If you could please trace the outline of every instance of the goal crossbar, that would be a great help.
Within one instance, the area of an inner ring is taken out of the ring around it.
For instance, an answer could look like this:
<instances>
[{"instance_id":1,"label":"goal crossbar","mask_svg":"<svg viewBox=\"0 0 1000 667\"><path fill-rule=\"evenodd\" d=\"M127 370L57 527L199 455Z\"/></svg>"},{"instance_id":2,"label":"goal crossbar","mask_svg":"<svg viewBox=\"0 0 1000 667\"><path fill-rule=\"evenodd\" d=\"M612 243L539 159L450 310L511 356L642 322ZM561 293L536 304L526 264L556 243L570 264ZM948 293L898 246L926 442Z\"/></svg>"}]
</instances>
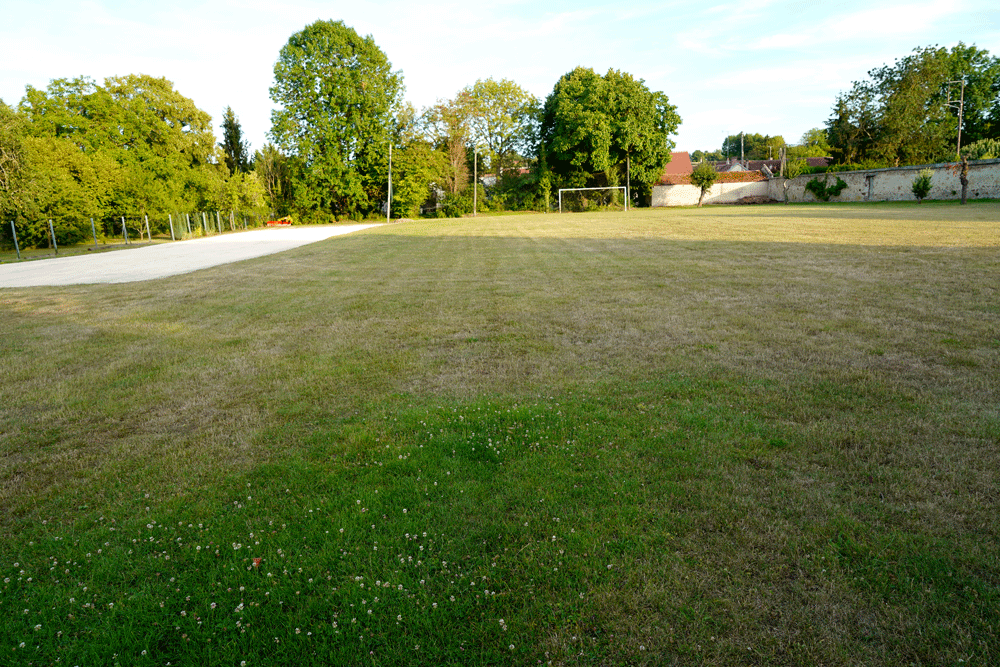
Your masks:
<instances>
[{"instance_id":1,"label":"goal crossbar","mask_svg":"<svg viewBox=\"0 0 1000 667\"><path fill-rule=\"evenodd\" d=\"M624 186L606 186L602 187L570 188L558 189L559 211L562 214L562 196L563 192L578 191L611 190L623 190L625 194L625 210L628 211L628 188Z\"/></svg>"}]
</instances>

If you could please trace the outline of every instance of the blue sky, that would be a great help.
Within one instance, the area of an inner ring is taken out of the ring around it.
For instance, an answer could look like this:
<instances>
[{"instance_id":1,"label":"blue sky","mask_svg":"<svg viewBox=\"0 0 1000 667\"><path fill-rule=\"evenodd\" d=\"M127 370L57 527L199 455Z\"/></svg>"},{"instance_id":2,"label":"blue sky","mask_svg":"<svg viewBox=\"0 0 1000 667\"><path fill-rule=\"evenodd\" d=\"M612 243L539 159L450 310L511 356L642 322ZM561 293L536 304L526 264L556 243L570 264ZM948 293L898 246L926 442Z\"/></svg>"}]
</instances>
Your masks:
<instances>
[{"instance_id":1,"label":"blue sky","mask_svg":"<svg viewBox=\"0 0 1000 667\"><path fill-rule=\"evenodd\" d=\"M577 66L626 71L669 96L683 120L675 139L678 150L719 149L725 136L742 131L784 136L791 144L827 120L836 95L875 67L890 63L918 47L936 44L949 47L962 40L1000 56L1000 4L993 0L897 0L835 3L750 0L739 2L590 2L495 0L487 3L387 1L246 0L202 1L37 0L6 3L0 28L3 59L0 69L0 97L10 105L19 102L27 85L44 88L51 79L86 75L99 81L108 76L136 73L167 77L179 91L212 116L217 129L225 106L232 106L253 149L261 146L270 127L271 102L268 93L278 52L290 35L317 19L342 20L363 35L371 35L404 77L407 99L419 109L449 97L481 78L509 78L543 99L561 75Z\"/></svg>"}]
</instances>

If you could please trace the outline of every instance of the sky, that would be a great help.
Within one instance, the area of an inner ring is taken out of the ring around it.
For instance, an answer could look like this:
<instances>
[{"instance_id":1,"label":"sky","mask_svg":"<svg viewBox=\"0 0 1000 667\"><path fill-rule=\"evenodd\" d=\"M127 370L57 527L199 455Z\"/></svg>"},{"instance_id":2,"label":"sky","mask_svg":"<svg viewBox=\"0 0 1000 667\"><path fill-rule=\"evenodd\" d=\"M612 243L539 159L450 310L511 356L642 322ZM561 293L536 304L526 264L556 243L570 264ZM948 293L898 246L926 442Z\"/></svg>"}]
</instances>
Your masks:
<instances>
[{"instance_id":1,"label":"sky","mask_svg":"<svg viewBox=\"0 0 1000 667\"><path fill-rule=\"evenodd\" d=\"M755 0L736 2L617 2L515 0L414 2L410 0L289 0L181 0L150 2L146 0L11 0L3 10L0 25L0 98L12 106L20 101L27 85L45 89L52 79L86 76L99 82L110 76L140 73L170 79L176 90L212 116L218 139L223 110L231 105L253 150L268 141L274 62L290 36L316 20L341 20L363 36L370 35L403 77L407 98L418 110L450 97L480 79L511 79L543 101L562 75L581 65L602 73L614 68L642 79L651 90L665 92L683 120L674 139L677 151L717 150L728 135L744 132L783 136L788 143L797 143L808 129L824 126L837 95L875 68L907 55L916 48L933 45L951 47L961 41L1000 56L1000 4L995 0L845 0L838 2Z\"/></svg>"}]
</instances>

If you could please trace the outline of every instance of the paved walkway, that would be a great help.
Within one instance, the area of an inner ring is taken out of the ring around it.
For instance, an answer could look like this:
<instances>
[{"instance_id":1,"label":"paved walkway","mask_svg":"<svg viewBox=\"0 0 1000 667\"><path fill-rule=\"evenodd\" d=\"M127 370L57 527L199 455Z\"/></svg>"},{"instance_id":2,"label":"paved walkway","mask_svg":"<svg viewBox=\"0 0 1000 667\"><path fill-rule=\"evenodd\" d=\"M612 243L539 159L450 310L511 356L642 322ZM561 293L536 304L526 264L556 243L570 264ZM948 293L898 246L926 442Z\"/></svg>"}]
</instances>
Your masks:
<instances>
[{"instance_id":1,"label":"paved walkway","mask_svg":"<svg viewBox=\"0 0 1000 667\"><path fill-rule=\"evenodd\" d=\"M160 278L192 272L197 270L280 252L332 237L378 226L372 224L274 228L159 244L141 248L67 257L0 264L0 288L134 282Z\"/></svg>"}]
</instances>

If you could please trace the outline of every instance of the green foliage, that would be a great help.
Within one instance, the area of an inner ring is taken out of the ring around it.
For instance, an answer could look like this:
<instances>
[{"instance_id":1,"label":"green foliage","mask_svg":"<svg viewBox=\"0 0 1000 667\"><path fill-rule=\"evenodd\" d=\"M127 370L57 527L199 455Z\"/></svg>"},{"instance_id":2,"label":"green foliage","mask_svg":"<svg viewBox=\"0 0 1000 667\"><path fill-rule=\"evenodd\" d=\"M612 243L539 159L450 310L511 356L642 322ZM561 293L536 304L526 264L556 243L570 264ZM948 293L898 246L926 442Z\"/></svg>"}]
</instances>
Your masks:
<instances>
[{"instance_id":1,"label":"green foliage","mask_svg":"<svg viewBox=\"0 0 1000 667\"><path fill-rule=\"evenodd\" d=\"M804 173L808 166L807 162L803 159L791 159L786 161L785 170L785 178L792 179L801 174Z\"/></svg>"},{"instance_id":2,"label":"green foliage","mask_svg":"<svg viewBox=\"0 0 1000 667\"><path fill-rule=\"evenodd\" d=\"M478 145L486 147L491 169L501 180L504 169L512 166L513 158L519 154L526 154L535 148L538 119L538 100L514 82L506 79L498 80L490 79L480 80L460 93L458 113L463 113L462 106L467 104L467 117L473 140Z\"/></svg>"},{"instance_id":3,"label":"green foliage","mask_svg":"<svg viewBox=\"0 0 1000 667\"><path fill-rule=\"evenodd\" d=\"M429 143L422 141L415 141L404 147L393 151L392 170L392 201L391 212L394 217L417 217L420 213L421 206L429 202L436 202L436 193L435 184L442 181L447 168L447 158L445 154L434 149Z\"/></svg>"},{"instance_id":4,"label":"green foliage","mask_svg":"<svg viewBox=\"0 0 1000 667\"><path fill-rule=\"evenodd\" d=\"M664 93L650 91L643 80L634 79L631 75L613 70L602 76L588 68L579 67L560 78L543 106L540 133L540 152L559 187L596 187L626 184L626 169L630 170L632 185L639 191L648 190L661 175L675 144L669 139L682 121Z\"/></svg>"},{"instance_id":5,"label":"green foliage","mask_svg":"<svg viewBox=\"0 0 1000 667\"><path fill-rule=\"evenodd\" d=\"M838 96L827 126L832 151L841 163L855 163L874 160L896 166L944 161L953 158L958 129L957 108L948 101L959 97L958 85L950 82L965 78L963 136L971 140L1000 136L1000 107L997 103L997 82L1000 78L1000 59L989 56L988 52L960 43L949 51L938 46L918 49L893 64L870 70L866 81L855 82L851 91Z\"/></svg>"},{"instance_id":6,"label":"green foliage","mask_svg":"<svg viewBox=\"0 0 1000 667\"><path fill-rule=\"evenodd\" d=\"M864 171L878 169L890 168L892 165L886 163L878 160L868 160L857 163L843 164L837 164L828 168L828 171L840 171L844 172L859 171Z\"/></svg>"},{"instance_id":7,"label":"green foliage","mask_svg":"<svg viewBox=\"0 0 1000 667\"><path fill-rule=\"evenodd\" d=\"M818 200L827 201L832 197L838 196L847 186L847 183L838 177L833 185L829 185L825 176L823 182L817 178L813 178L806 184L805 189L813 194Z\"/></svg>"},{"instance_id":8,"label":"green foliage","mask_svg":"<svg viewBox=\"0 0 1000 667\"><path fill-rule=\"evenodd\" d=\"M470 184L460 192L455 194L446 194L442 202L441 213L447 217L461 217L473 213L474 205L474 196L472 185ZM486 190L482 184L478 184L478 207L480 213L490 210L486 203L487 199Z\"/></svg>"},{"instance_id":9,"label":"green foliage","mask_svg":"<svg viewBox=\"0 0 1000 667\"><path fill-rule=\"evenodd\" d=\"M441 101L425 111L420 120L421 128L426 138L438 149L445 153L447 161L447 170L440 185L448 194L456 194L466 186L470 179L470 171L467 165L468 159L467 146L471 143L472 127L473 100L470 91L462 90L454 100Z\"/></svg>"},{"instance_id":10,"label":"green foliage","mask_svg":"<svg viewBox=\"0 0 1000 667\"><path fill-rule=\"evenodd\" d=\"M693 162L709 161L716 162L720 162L725 160L725 154L720 150L708 152L700 150L697 150L691 153L691 158Z\"/></svg>"},{"instance_id":11,"label":"green foliage","mask_svg":"<svg viewBox=\"0 0 1000 667\"><path fill-rule=\"evenodd\" d=\"M777 159L780 154L780 149L786 145L785 141L781 135L773 136L767 135L742 133L728 136L724 141L720 152L729 157L743 157L748 160L756 160Z\"/></svg>"},{"instance_id":12,"label":"green foliage","mask_svg":"<svg viewBox=\"0 0 1000 667\"><path fill-rule=\"evenodd\" d=\"M249 170L248 143L243 139L241 126L231 107L227 106L223 116L223 140L219 145L225 155L225 161L230 173L245 173Z\"/></svg>"},{"instance_id":13,"label":"green foliage","mask_svg":"<svg viewBox=\"0 0 1000 667\"><path fill-rule=\"evenodd\" d=\"M961 155L967 159L972 160L980 160L1000 158L1000 140L996 139L981 139L962 148Z\"/></svg>"},{"instance_id":14,"label":"green foliage","mask_svg":"<svg viewBox=\"0 0 1000 667\"><path fill-rule=\"evenodd\" d=\"M141 75L106 78L102 86L87 78L53 80L44 92L29 86L19 108L20 128L24 159L20 167L21 182L16 200L8 198L4 206L21 220L26 245L47 244L47 221L52 218L59 243L72 243L89 236L89 220L162 214L202 204L217 166L210 117L177 92L169 81Z\"/></svg>"},{"instance_id":15,"label":"green foliage","mask_svg":"<svg viewBox=\"0 0 1000 667\"><path fill-rule=\"evenodd\" d=\"M24 141L27 134L27 122L23 115L18 113L0 100L0 210L1 222L10 220L22 206L22 179L24 164ZM0 238L10 237L10 231L0 224Z\"/></svg>"},{"instance_id":16,"label":"green foliage","mask_svg":"<svg viewBox=\"0 0 1000 667\"><path fill-rule=\"evenodd\" d=\"M274 68L275 84L270 90L271 98L280 108L272 112L272 136L276 144L287 154L295 206L302 210L350 218L374 212L385 195L388 163L387 151L393 120L393 110L399 106L402 90L401 74L392 71L389 61L370 36L363 38L342 22L319 20L293 35L281 50Z\"/></svg>"},{"instance_id":17,"label":"green foliage","mask_svg":"<svg viewBox=\"0 0 1000 667\"><path fill-rule=\"evenodd\" d=\"M920 203L929 194L932 184L933 171L929 169L922 169L917 175L911 185L912 192Z\"/></svg>"},{"instance_id":18,"label":"green foliage","mask_svg":"<svg viewBox=\"0 0 1000 667\"><path fill-rule=\"evenodd\" d=\"M266 143L261 150L255 152L253 162L253 171L257 176L264 192L265 206L278 217L287 214L290 209L290 198L293 191L288 160L277 147L270 143Z\"/></svg>"},{"instance_id":19,"label":"green foliage","mask_svg":"<svg viewBox=\"0 0 1000 667\"><path fill-rule=\"evenodd\" d=\"M827 131L823 128L814 128L804 133L802 137L799 145L788 146L786 150L786 155L791 158L827 157L831 156L831 146L829 145Z\"/></svg>"},{"instance_id":20,"label":"green foliage","mask_svg":"<svg viewBox=\"0 0 1000 667\"><path fill-rule=\"evenodd\" d=\"M691 182L700 188L700 195L698 205L701 206L704 195L712 186L718 178L718 173L712 163L703 160L693 171L691 175Z\"/></svg>"}]
</instances>

